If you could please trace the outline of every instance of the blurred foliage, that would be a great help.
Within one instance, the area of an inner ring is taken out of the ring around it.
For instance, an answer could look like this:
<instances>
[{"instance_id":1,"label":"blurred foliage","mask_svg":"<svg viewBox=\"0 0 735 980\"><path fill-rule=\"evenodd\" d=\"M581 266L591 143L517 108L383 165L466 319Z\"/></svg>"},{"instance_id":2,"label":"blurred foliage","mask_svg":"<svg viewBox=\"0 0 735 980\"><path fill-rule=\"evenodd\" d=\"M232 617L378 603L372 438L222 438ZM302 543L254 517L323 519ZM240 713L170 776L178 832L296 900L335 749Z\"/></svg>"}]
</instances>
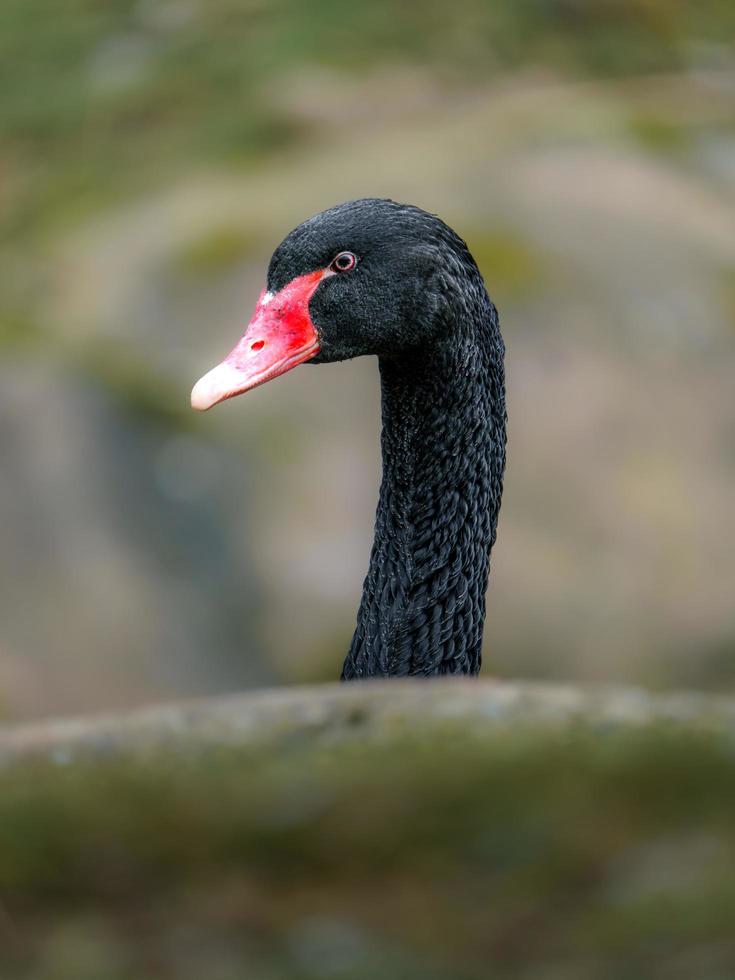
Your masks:
<instances>
[{"instance_id":1,"label":"blurred foliage","mask_svg":"<svg viewBox=\"0 0 735 980\"><path fill-rule=\"evenodd\" d=\"M726 977L735 970L733 931L735 766L731 736L663 726L603 731L573 726L473 735L465 728L435 722L365 740L359 710L340 741L284 738L255 750L190 750L184 755L26 764L0 773L0 971L5 980L233 977L360 978L586 978Z\"/></svg>"},{"instance_id":2,"label":"blurred foliage","mask_svg":"<svg viewBox=\"0 0 735 980\"><path fill-rule=\"evenodd\" d=\"M517 232L490 229L483 231L469 231L466 236L467 244L485 279L488 289L499 306L522 293L527 295L540 285L544 272L544 258L533 244L522 239Z\"/></svg>"},{"instance_id":3,"label":"blurred foliage","mask_svg":"<svg viewBox=\"0 0 735 980\"><path fill-rule=\"evenodd\" d=\"M679 125L660 115L637 113L632 116L630 122L631 133L644 149L669 153L685 148L691 144L691 132L689 128Z\"/></svg>"},{"instance_id":4,"label":"blurred foliage","mask_svg":"<svg viewBox=\"0 0 735 980\"><path fill-rule=\"evenodd\" d=\"M178 386L169 383L130 350L129 346L107 340L96 343L88 342L82 346L70 349L67 354L67 367L85 377L104 390L105 394L127 411L134 414L140 423L148 427L157 425L183 432L194 430L198 427L198 419L178 396Z\"/></svg>"},{"instance_id":5,"label":"blurred foliage","mask_svg":"<svg viewBox=\"0 0 735 980\"><path fill-rule=\"evenodd\" d=\"M696 5L677 0L606 0L592 4L579 0L462 0L449 6L379 2L348 6L329 0L304 5L293 0L222 0L206 4L198 0L113 0L103 5L84 0L5 0L0 11L0 137L5 148L2 235L32 235L61 218L80 215L119 191L138 187L153 175L208 160L247 162L311 134L269 99L269 85L302 65L328 65L358 74L381 64L431 65L434 72L456 82L475 81L526 65L607 75L695 68L701 51L735 35L735 10L729 0L706 0Z\"/></svg>"},{"instance_id":6,"label":"blurred foliage","mask_svg":"<svg viewBox=\"0 0 735 980\"><path fill-rule=\"evenodd\" d=\"M0 348L5 348L11 350L21 350L34 347L43 340L43 332L39 325L24 313L14 313L8 312L0 317Z\"/></svg>"},{"instance_id":7,"label":"blurred foliage","mask_svg":"<svg viewBox=\"0 0 735 980\"><path fill-rule=\"evenodd\" d=\"M205 278L225 271L252 253L257 241L252 233L240 228L231 226L224 226L211 230L184 244L173 258L173 263L177 273L186 278Z\"/></svg>"},{"instance_id":8,"label":"blurred foliage","mask_svg":"<svg viewBox=\"0 0 735 980\"><path fill-rule=\"evenodd\" d=\"M735 268L730 268L723 271L721 275L721 285L724 301L729 314L734 331L735 329Z\"/></svg>"}]
</instances>

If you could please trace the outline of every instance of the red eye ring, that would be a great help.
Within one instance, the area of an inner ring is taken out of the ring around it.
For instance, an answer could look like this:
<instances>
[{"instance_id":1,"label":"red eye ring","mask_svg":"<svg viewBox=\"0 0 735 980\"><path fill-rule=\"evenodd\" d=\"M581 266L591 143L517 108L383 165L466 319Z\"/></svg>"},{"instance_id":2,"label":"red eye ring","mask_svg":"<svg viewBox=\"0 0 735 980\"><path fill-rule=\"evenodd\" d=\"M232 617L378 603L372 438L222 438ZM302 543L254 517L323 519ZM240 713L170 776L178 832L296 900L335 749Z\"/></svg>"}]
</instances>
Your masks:
<instances>
[{"instance_id":1,"label":"red eye ring","mask_svg":"<svg viewBox=\"0 0 735 980\"><path fill-rule=\"evenodd\" d=\"M346 251L342 251L335 257L330 265L330 270L339 273L344 273L353 270L357 263L357 258L352 252Z\"/></svg>"}]
</instances>

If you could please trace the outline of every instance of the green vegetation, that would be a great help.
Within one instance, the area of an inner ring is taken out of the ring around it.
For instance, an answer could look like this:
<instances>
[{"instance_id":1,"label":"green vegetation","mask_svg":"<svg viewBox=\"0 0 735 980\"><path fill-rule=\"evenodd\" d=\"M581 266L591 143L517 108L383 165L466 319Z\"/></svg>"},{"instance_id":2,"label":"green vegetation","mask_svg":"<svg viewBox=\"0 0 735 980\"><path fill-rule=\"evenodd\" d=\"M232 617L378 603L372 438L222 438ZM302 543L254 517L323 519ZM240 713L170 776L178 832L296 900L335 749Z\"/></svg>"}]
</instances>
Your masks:
<instances>
[{"instance_id":1,"label":"green vegetation","mask_svg":"<svg viewBox=\"0 0 735 980\"><path fill-rule=\"evenodd\" d=\"M735 330L735 268L729 268L722 271L721 276L721 290L724 303L729 316L730 322Z\"/></svg>"},{"instance_id":2,"label":"green vegetation","mask_svg":"<svg viewBox=\"0 0 735 980\"><path fill-rule=\"evenodd\" d=\"M735 854L735 764L731 737L664 727L605 731L573 726L474 736L458 726L430 724L366 738L358 712L351 730L334 739L279 739L256 750L191 750L182 755L35 764L8 769L0 775L0 893L2 900L0 972L5 980L201 977L386 978L467 980L511 977L652 978L673 976L725 977L735 970L733 858Z\"/></svg>"},{"instance_id":3,"label":"green vegetation","mask_svg":"<svg viewBox=\"0 0 735 980\"><path fill-rule=\"evenodd\" d=\"M692 137L691 128L677 123L660 115L636 113L630 118L630 126L631 134L643 148L657 152L669 153L688 148L691 143Z\"/></svg>"},{"instance_id":4,"label":"green vegetation","mask_svg":"<svg viewBox=\"0 0 735 980\"><path fill-rule=\"evenodd\" d=\"M42 339L42 332L35 322L23 314L16 314L8 313L0 317L0 348L16 351L35 347Z\"/></svg>"},{"instance_id":5,"label":"green vegetation","mask_svg":"<svg viewBox=\"0 0 735 980\"><path fill-rule=\"evenodd\" d=\"M486 281L489 291L499 305L516 298L521 294L527 295L543 282L544 268L544 258L534 246L512 231L487 230L467 233L467 243Z\"/></svg>"},{"instance_id":6,"label":"green vegetation","mask_svg":"<svg viewBox=\"0 0 735 980\"><path fill-rule=\"evenodd\" d=\"M251 254L257 242L257 237L241 228L230 226L224 226L212 230L185 244L174 258L175 270L185 277L206 278L227 270Z\"/></svg>"},{"instance_id":7,"label":"green vegetation","mask_svg":"<svg viewBox=\"0 0 735 980\"><path fill-rule=\"evenodd\" d=\"M272 99L271 87L310 64L354 73L397 64L425 65L448 81L477 80L526 65L610 75L677 69L695 64L701 46L735 35L735 11L727 0L711 0L695 5L667 0L630 0L589 4L579 0L461 1L449 7L400 7L382 0L368 6L337 4L332 0L309 4L278 0L263 5L245 0L139 2L116 0L103 4L72 0L61 8L54 0L6 0L0 12L0 83L3 93L0 134L5 150L2 237L30 235L94 207L112 195L138 188L176 169L213 161L243 164L313 135Z\"/></svg>"}]
</instances>

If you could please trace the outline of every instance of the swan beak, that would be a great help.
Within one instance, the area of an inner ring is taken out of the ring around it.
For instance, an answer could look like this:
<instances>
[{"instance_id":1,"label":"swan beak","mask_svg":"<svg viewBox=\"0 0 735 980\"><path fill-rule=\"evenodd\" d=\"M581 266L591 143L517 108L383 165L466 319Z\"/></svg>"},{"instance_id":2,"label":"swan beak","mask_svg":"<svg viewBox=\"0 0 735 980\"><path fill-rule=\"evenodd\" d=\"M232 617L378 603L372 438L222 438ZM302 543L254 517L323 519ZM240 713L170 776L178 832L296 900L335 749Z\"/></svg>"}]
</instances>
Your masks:
<instances>
[{"instance_id":1,"label":"swan beak","mask_svg":"<svg viewBox=\"0 0 735 980\"><path fill-rule=\"evenodd\" d=\"M285 373L318 353L320 348L318 335L309 313L309 301L325 274L325 270L318 270L294 279L276 293L262 291L252 318L239 342L221 363L204 375L195 385L191 394L191 405L195 410L205 411L217 404L251 389Z\"/></svg>"}]
</instances>

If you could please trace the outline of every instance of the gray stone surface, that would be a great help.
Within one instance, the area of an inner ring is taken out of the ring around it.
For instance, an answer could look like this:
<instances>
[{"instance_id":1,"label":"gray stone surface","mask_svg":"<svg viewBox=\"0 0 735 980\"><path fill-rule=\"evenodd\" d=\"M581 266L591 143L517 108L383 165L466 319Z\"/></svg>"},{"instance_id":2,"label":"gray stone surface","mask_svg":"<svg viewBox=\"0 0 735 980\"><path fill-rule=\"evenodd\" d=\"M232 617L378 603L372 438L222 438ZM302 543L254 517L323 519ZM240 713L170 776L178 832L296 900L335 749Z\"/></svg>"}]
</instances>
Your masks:
<instances>
[{"instance_id":1,"label":"gray stone surface","mask_svg":"<svg viewBox=\"0 0 735 980\"><path fill-rule=\"evenodd\" d=\"M157 706L127 713L54 720L37 723L0 726L0 764L6 765L25 758L42 756L66 765L81 757L149 753L165 747L187 749L209 745L252 745L304 738L380 737L400 729L433 726L446 722L462 724L476 732L512 726L555 726L579 723L604 730L657 723L732 731L735 737L735 699L688 692L654 694L638 688L569 686L553 684L455 680L395 681L279 688Z\"/></svg>"}]
</instances>

